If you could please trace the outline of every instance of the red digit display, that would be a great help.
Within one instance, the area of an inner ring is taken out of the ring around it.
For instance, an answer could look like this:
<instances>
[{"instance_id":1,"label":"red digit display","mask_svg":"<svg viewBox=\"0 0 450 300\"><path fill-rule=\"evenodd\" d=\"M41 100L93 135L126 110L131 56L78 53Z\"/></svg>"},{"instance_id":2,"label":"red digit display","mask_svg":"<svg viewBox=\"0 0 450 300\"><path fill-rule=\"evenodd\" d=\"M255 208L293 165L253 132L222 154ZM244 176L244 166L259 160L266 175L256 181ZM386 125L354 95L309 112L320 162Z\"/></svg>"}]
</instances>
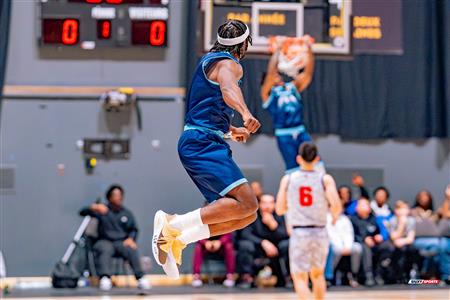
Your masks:
<instances>
[{"instance_id":1,"label":"red digit display","mask_svg":"<svg viewBox=\"0 0 450 300\"><path fill-rule=\"evenodd\" d=\"M72 19L65 19L63 23L62 29L62 33L61 40L62 38L62 43L66 45L72 45L78 42L78 20Z\"/></svg>"},{"instance_id":2,"label":"red digit display","mask_svg":"<svg viewBox=\"0 0 450 300\"><path fill-rule=\"evenodd\" d=\"M167 45L167 25L166 21L162 20L154 20L152 21L132 21L132 44L135 45L165 46Z\"/></svg>"},{"instance_id":3,"label":"red digit display","mask_svg":"<svg viewBox=\"0 0 450 300\"><path fill-rule=\"evenodd\" d=\"M165 42L165 37L166 23L163 21L155 21L150 24L150 34L149 38L150 44L156 46L160 46L164 44Z\"/></svg>"},{"instance_id":4,"label":"red digit display","mask_svg":"<svg viewBox=\"0 0 450 300\"><path fill-rule=\"evenodd\" d=\"M143 3L143 0L67 0L70 2L82 3L93 4L102 4L100 3L107 4L139 4Z\"/></svg>"},{"instance_id":5,"label":"red digit display","mask_svg":"<svg viewBox=\"0 0 450 300\"><path fill-rule=\"evenodd\" d=\"M109 20L98 20L97 23L97 38L100 39L110 39L111 37L111 21Z\"/></svg>"},{"instance_id":6,"label":"red digit display","mask_svg":"<svg viewBox=\"0 0 450 300\"><path fill-rule=\"evenodd\" d=\"M312 189L311 187L303 186L299 188L299 202L301 206L311 206L313 202Z\"/></svg>"},{"instance_id":7,"label":"red digit display","mask_svg":"<svg viewBox=\"0 0 450 300\"><path fill-rule=\"evenodd\" d=\"M79 23L78 19L44 19L42 23L42 39L44 43L56 44L73 45L77 44L79 39Z\"/></svg>"}]
</instances>

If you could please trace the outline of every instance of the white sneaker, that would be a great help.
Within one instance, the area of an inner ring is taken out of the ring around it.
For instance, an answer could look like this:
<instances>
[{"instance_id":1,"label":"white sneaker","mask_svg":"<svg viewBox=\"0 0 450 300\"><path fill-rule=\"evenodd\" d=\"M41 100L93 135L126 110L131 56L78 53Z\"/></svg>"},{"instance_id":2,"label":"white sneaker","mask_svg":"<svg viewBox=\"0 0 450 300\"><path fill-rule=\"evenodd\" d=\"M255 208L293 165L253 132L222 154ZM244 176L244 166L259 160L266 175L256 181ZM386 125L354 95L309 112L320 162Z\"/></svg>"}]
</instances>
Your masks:
<instances>
[{"instance_id":1,"label":"white sneaker","mask_svg":"<svg viewBox=\"0 0 450 300\"><path fill-rule=\"evenodd\" d=\"M158 247L157 243L159 239L164 226L167 221L167 217L166 219L167 214L160 210L156 212L154 219L154 226L152 242L152 251L155 259L158 265L162 266L163 262L160 261L159 254L160 249Z\"/></svg>"},{"instance_id":2,"label":"white sneaker","mask_svg":"<svg viewBox=\"0 0 450 300\"><path fill-rule=\"evenodd\" d=\"M160 209L155 215L154 220L154 227L152 243L152 251L155 259L158 265L162 266L163 270L164 270L168 277L175 279L179 279L179 271L177 266L176 261L171 251L167 254L167 258L164 263L160 261L159 256L160 250L157 243L161 235L162 230L167 223L167 214Z\"/></svg>"},{"instance_id":3,"label":"white sneaker","mask_svg":"<svg viewBox=\"0 0 450 300\"><path fill-rule=\"evenodd\" d=\"M235 285L235 280L231 279L226 279L223 281L223 285L228 288L234 287Z\"/></svg>"},{"instance_id":4,"label":"white sneaker","mask_svg":"<svg viewBox=\"0 0 450 300\"><path fill-rule=\"evenodd\" d=\"M167 260L166 260L165 264L162 265L162 267L167 276L173 279L179 279L180 277L179 270L174 257L172 253L172 251L170 251L167 256Z\"/></svg>"},{"instance_id":5,"label":"white sneaker","mask_svg":"<svg viewBox=\"0 0 450 300\"><path fill-rule=\"evenodd\" d=\"M141 277L138 281L138 288L143 290L147 290L152 288L151 284L145 277Z\"/></svg>"},{"instance_id":6,"label":"white sneaker","mask_svg":"<svg viewBox=\"0 0 450 300\"><path fill-rule=\"evenodd\" d=\"M193 279L191 285L193 286L191 287L198 288L203 286L203 283L201 279Z\"/></svg>"},{"instance_id":7,"label":"white sneaker","mask_svg":"<svg viewBox=\"0 0 450 300\"><path fill-rule=\"evenodd\" d=\"M105 276L103 277L102 277L99 283L99 286L100 290L104 291L108 291L111 290L112 286L112 282L111 279Z\"/></svg>"}]
</instances>

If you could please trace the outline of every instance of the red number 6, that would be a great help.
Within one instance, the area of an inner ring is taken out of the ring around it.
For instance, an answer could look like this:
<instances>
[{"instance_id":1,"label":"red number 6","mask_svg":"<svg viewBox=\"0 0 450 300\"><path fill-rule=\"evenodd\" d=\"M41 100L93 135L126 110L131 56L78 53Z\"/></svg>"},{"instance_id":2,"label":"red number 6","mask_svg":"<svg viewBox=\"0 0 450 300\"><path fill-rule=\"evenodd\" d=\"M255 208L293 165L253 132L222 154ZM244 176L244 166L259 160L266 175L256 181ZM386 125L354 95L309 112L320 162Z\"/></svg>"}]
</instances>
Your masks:
<instances>
[{"instance_id":1,"label":"red number 6","mask_svg":"<svg viewBox=\"0 0 450 300\"><path fill-rule=\"evenodd\" d=\"M300 187L299 192L299 201L301 206L311 206L313 202L313 198L311 192L312 192L312 188L310 187Z\"/></svg>"}]
</instances>

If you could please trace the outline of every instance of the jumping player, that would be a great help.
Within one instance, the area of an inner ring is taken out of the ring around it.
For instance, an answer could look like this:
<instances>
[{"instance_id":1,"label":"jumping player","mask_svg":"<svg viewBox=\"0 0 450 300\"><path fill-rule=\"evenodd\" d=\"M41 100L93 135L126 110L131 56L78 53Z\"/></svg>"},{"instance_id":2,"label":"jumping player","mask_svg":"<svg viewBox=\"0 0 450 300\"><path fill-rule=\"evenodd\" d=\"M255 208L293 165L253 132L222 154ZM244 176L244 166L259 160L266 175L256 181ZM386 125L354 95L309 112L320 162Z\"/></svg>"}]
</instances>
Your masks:
<instances>
[{"instance_id":1,"label":"jumping player","mask_svg":"<svg viewBox=\"0 0 450 300\"><path fill-rule=\"evenodd\" d=\"M278 146L286 165L286 173L290 173L298 168L296 158L299 147L303 142L312 140L305 127L303 117L303 105L300 93L308 87L312 80L314 69L314 56L311 50L310 36L306 36L302 39L307 47L307 51L306 64L303 70L295 76L292 81L284 82L278 70L279 57L281 54L281 43L276 44L274 52L269 61L268 68L261 87L261 96L263 103L263 108L267 110L272 118ZM322 165L321 161L318 166Z\"/></svg>"},{"instance_id":2,"label":"jumping player","mask_svg":"<svg viewBox=\"0 0 450 300\"><path fill-rule=\"evenodd\" d=\"M239 62L244 56L251 41L249 29L244 23L236 20L229 20L218 28L217 40L210 52L203 56L196 68L187 98L187 107L184 131L179 140L178 149L180 160L189 175L203 195L210 204L182 215L169 215L161 211L157 212L154 219L153 252L156 260L170 277L179 277L177 265L181 265L181 252L186 245L213 236L222 235L244 227L255 220L258 206L256 198L249 184L232 158L230 147L223 137L229 135L234 141L245 142L251 133L255 133L260 128L260 123L249 111L246 105L239 84L244 72ZM243 117L244 127L237 128L230 125L235 110Z\"/></svg>"},{"instance_id":3,"label":"jumping player","mask_svg":"<svg viewBox=\"0 0 450 300\"><path fill-rule=\"evenodd\" d=\"M310 278L313 285L313 292L315 299L323 299L326 291L326 284L324 276L324 269L329 247L328 233L325 227L327 222L327 215L329 208L334 222L338 217L342 208L333 177L315 170L315 165L320 161L317 148L313 143L305 142L300 146L297 161L300 166L300 170L285 175L281 180L276 203L276 213L280 215L287 214L287 225L290 229L289 257L291 273L296 291L300 299L307 299L310 295L308 284Z\"/></svg>"}]
</instances>

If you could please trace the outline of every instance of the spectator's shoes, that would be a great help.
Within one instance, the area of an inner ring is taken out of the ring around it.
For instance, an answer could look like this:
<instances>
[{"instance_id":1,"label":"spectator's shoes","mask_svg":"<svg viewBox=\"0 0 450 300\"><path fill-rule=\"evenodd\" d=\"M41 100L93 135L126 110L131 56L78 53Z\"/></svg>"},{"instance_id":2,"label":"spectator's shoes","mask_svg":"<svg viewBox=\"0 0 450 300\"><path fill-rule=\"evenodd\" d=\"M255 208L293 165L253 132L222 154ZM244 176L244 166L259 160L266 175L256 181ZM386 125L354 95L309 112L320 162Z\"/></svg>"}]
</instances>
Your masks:
<instances>
[{"instance_id":1,"label":"spectator's shoes","mask_svg":"<svg viewBox=\"0 0 450 300\"><path fill-rule=\"evenodd\" d=\"M177 264L181 265L181 253L185 246L182 242L177 239L181 232L170 227L167 221L167 214L160 210L155 214L154 223L154 230L152 242L152 248L154 257L156 261L163 269L168 276L175 279L179 278L179 272Z\"/></svg>"},{"instance_id":2,"label":"spectator's shoes","mask_svg":"<svg viewBox=\"0 0 450 300\"><path fill-rule=\"evenodd\" d=\"M142 290L146 290L151 289L151 285L149 281L143 277L141 277L138 281L138 288Z\"/></svg>"},{"instance_id":3,"label":"spectator's shoes","mask_svg":"<svg viewBox=\"0 0 450 300\"><path fill-rule=\"evenodd\" d=\"M223 281L223 285L228 288L231 288L235 286L235 280L233 279L228 278Z\"/></svg>"},{"instance_id":4,"label":"spectator's shoes","mask_svg":"<svg viewBox=\"0 0 450 300\"><path fill-rule=\"evenodd\" d=\"M193 277L192 284L191 282L192 287L197 288L202 287L203 285L203 283L200 276L196 274Z\"/></svg>"},{"instance_id":5,"label":"spectator's shoes","mask_svg":"<svg viewBox=\"0 0 450 300\"><path fill-rule=\"evenodd\" d=\"M100 290L104 291L108 291L111 290L112 286L112 284L111 279L105 276L103 277L102 277L99 283L99 286Z\"/></svg>"}]
</instances>

